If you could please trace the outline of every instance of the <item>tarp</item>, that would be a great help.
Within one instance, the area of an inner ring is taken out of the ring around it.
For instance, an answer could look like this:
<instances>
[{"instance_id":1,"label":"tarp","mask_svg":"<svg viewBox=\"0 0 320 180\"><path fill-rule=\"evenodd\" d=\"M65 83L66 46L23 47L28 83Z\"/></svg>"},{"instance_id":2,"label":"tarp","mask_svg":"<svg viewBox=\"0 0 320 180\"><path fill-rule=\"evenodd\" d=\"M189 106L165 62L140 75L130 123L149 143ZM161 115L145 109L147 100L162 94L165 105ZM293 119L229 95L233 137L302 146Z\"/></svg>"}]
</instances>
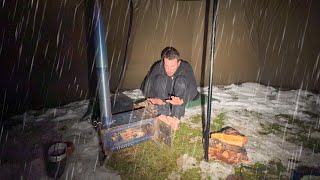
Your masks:
<instances>
[{"instance_id":1,"label":"tarp","mask_svg":"<svg viewBox=\"0 0 320 180\"><path fill-rule=\"evenodd\" d=\"M71 101L88 98L89 77L92 68L88 67L87 44L86 34L91 32L86 21L86 0L46 1L29 1L21 4L18 0L4 1L0 14L1 62L1 102L4 102L4 96L6 90L6 103L11 104L9 108L36 107L64 104ZM318 19L320 19L320 1L307 1L248 0L244 1L220 1L217 23L215 62L213 80L215 85L236 84L244 82L258 82L278 87L296 89L301 87L310 90L319 90L319 56L320 38L317 34L320 30ZM127 58L128 66L123 82L122 90L139 88L140 84L152 63L159 59L161 50L167 46L173 46L179 50L183 59L188 61L193 67L198 85L200 85L201 76L204 72L206 78L204 82L208 82L209 43L204 52L205 11L205 0L182 1L174 0L141 0L133 2L133 19L131 37L128 45ZM128 1L111 0L102 2L104 7L103 17L107 31L107 50L111 75L110 81L111 91L117 87L121 69L123 64L128 32L130 10ZM202 59L205 54L207 64L202 69ZM206 38L210 40L210 30Z\"/></svg>"}]
</instances>

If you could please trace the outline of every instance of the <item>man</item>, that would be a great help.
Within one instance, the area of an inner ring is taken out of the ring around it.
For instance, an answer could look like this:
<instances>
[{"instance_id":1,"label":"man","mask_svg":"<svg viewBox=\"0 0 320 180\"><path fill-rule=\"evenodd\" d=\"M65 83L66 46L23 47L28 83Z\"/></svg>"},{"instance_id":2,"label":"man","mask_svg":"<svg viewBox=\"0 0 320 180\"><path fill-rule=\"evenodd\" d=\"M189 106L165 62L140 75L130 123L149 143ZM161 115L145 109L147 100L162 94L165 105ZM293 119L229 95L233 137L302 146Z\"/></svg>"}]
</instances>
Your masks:
<instances>
[{"instance_id":1,"label":"man","mask_svg":"<svg viewBox=\"0 0 320 180\"><path fill-rule=\"evenodd\" d=\"M161 55L161 59L153 64L145 78L141 86L141 89L145 97L153 104L157 106L158 110L159 118L171 125L174 129L178 128L179 120L185 113L185 105L187 102L198 98L199 93L197 89L197 86L194 75L191 65L187 62L180 59L180 53L173 47L167 47L162 50Z\"/></svg>"}]
</instances>

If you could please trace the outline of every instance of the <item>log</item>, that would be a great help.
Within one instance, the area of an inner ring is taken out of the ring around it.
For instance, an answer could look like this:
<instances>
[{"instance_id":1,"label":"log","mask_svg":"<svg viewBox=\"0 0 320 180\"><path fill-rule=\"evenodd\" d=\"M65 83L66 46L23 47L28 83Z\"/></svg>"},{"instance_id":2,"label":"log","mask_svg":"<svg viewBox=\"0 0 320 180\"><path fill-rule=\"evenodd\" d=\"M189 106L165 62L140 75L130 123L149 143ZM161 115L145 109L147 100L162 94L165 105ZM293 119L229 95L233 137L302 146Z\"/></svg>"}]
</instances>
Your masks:
<instances>
[{"instance_id":1,"label":"log","mask_svg":"<svg viewBox=\"0 0 320 180\"><path fill-rule=\"evenodd\" d=\"M247 142L248 141L247 137L236 130L233 128L228 126L224 128L219 132L214 132L210 133L210 138L213 139L217 139L227 144L238 146L244 146Z\"/></svg>"},{"instance_id":2,"label":"log","mask_svg":"<svg viewBox=\"0 0 320 180\"><path fill-rule=\"evenodd\" d=\"M245 162L249 161L246 150L244 146L247 142L247 137L230 127L228 127L217 133L211 133L208 152L209 152L209 159L212 160L220 160L229 164L235 164L241 162Z\"/></svg>"},{"instance_id":3,"label":"log","mask_svg":"<svg viewBox=\"0 0 320 180\"><path fill-rule=\"evenodd\" d=\"M237 146L224 143L221 141L217 139L210 139L209 142L209 147L214 148L215 148L221 147L221 149L225 149L235 151L242 153L246 153L245 147L241 146Z\"/></svg>"},{"instance_id":4,"label":"log","mask_svg":"<svg viewBox=\"0 0 320 180\"><path fill-rule=\"evenodd\" d=\"M209 155L209 159L212 160L219 160L229 164L236 164L242 162L247 162L249 161L247 155L243 153L241 153L234 151L229 150L217 149L209 147L209 151L208 149Z\"/></svg>"},{"instance_id":5,"label":"log","mask_svg":"<svg viewBox=\"0 0 320 180\"><path fill-rule=\"evenodd\" d=\"M216 139L210 139L209 146L209 151L208 149L209 155L209 159L212 160L220 160L229 164L235 164L241 162L246 162L249 160L247 154L245 147L240 146L236 146L228 144Z\"/></svg>"},{"instance_id":6,"label":"log","mask_svg":"<svg viewBox=\"0 0 320 180\"><path fill-rule=\"evenodd\" d=\"M218 139L219 140L227 144L233 145L236 146L243 146L248 142L247 137L243 136L233 135L229 135L222 133L214 133L212 134L211 134L210 138Z\"/></svg>"}]
</instances>

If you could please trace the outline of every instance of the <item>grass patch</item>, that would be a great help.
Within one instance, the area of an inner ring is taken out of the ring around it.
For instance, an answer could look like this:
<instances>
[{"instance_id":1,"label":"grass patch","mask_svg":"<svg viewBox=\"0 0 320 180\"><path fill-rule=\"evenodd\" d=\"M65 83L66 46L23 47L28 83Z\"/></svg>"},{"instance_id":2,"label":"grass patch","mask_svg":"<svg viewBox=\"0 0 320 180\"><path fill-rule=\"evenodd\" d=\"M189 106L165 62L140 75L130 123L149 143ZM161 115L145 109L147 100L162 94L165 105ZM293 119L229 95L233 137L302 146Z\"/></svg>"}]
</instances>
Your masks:
<instances>
[{"instance_id":1,"label":"grass patch","mask_svg":"<svg viewBox=\"0 0 320 180\"><path fill-rule=\"evenodd\" d=\"M178 169L176 161L178 158L184 154L189 154L187 155L194 157L198 161L203 160L203 150L201 141L191 142L190 139L197 137L202 137L202 132L200 129L196 129L190 128L186 123L181 123L179 130L176 131L173 142L172 148L162 144L157 144L150 140L146 142L114 152L110 155L110 159L107 161L107 165L110 166L119 172L122 178L127 179L163 179L167 178L169 174L173 171L177 171ZM195 176L195 172L193 171L183 174L185 176Z\"/></svg>"},{"instance_id":2,"label":"grass patch","mask_svg":"<svg viewBox=\"0 0 320 180\"><path fill-rule=\"evenodd\" d=\"M287 141L296 144L303 145L303 147L308 148L312 150L316 153L319 153L320 151L320 139L318 138L308 137L307 134L309 134L309 131L314 132L312 131L317 131L311 123L303 121L296 119L291 115L284 114L280 114L275 117L281 118L280 117L287 119L289 124L293 124L299 129L299 133L293 132L289 130L287 130L287 137L284 139ZM270 133L275 132L271 130L270 129L269 131L267 127L265 132L269 132ZM280 132L279 129L279 128L274 128L275 130ZM279 125L277 126L280 126L280 129L281 130L281 126ZM264 129L263 124L262 127Z\"/></svg>"},{"instance_id":3,"label":"grass patch","mask_svg":"<svg viewBox=\"0 0 320 180\"><path fill-rule=\"evenodd\" d=\"M217 131L221 130L224 125L225 115L225 113L220 113L216 118L211 121L211 130L216 131Z\"/></svg>"},{"instance_id":4,"label":"grass patch","mask_svg":"<svg viewBox=\"0 0 320 180\"><path fill-rule=\"evenodd\" d=\"M292 143L299 144L303 144L303 147L309 148L309 149L313 150L314 153L320 153L320 139L318 138L314 138L310 137L308 138L305 134L299 133L295 135L297 136L291 136L286 138L286 141L288 141Z\"/></svg>"},{"instance_id":5,"label":"grass patch","mask_svg":"<svg viewBox=\"0 0 320 180\"><path fill-rule=\"evenodd\" d=\"M286 169L280 160L272 160L265 164L259 162L255 162L257 163L248 166L246 165L240 164L240 166L236 166L235 169L235 174L241 177L246 180L266 179L288 179L288 177L284 175L281 174L281 172L285 172L287 170Z\"/></svg>"},{"instance_id":6,"label":"grass patch","mask_svg":"<svg viewBox=\"0 0 320 180\"><path fill-rule=\"evenodd\" d=\"M275 116L278 118L282 118L281 117L288 120L288 124L294 124L300 127L303 126L304 126L305 123L304 122L299 120L293 117L295 116L292 115L284 114L280 114Z\"/></svg>"},{"instance_id":7,"label":"grass patch","mask_svg":"<svg viewBox=\"0 0 320 180\"><path fill-rule=\"evenodd\" d=\"M273 133L274 134L280 134L281 131L282 133L282 126L276 123L265 123L267 124L260 123L261 128L262 126L262 131L257 132L261 135L265 135Z\"/></svg>"},{"instance_id":8,"label":"grass patch","mask_svg":"<svg viewBox=\"0 0 320 180\"><path fill-rule=\"evenodd\" d=\"M292 124L295 125L305 133L308 133L309 129L317 131L317 128L316 130L315 125L309 122L303 121L300 120L295 118L291 115L284 114L280 114L275 116L278 118L282 118L281 117L286 119L288 120L288 124Z\"/></svg>"},{"instance_id":9,"label":"grass patch","mask_svg":"<svg viewBox=\"0 0 320 180\"><path fill-rule=\"evenodd\" d=\"M282 117L289 120L293 120L294 119L292 115L284 114L279 114L275 116L279 118Z\"/></svg>"},{"instance_id":10,"label":"grass patch","mask_svg":"<svg viewBox=\"0 0 320 180\"><path fill-rule=\"evenodd\" d=\"M116 151L112 153L107 161L107 165L118 171L123 179L166 179L174 171L179 173L179 169L176 160L184 154L194 157L198 162L203 160L203 148L201 140L195 141L193 140L198 138L201 139L202 135L202 130L199 128L193 128L185 123L181 123L179 128L174 135L173 140L173 146L169 147L161 143L156 143L151 140L137 145ZM201 179L201 169L197 167L196 168L190 169L183 173L180 171L182 179ZM211 130L217 131L223 128L225 117L225 113L220 113L216 118L211 121ZM191 122L197 124L202 122L202 115L198 114L191 117Z\"/></svg>"},{"instance_id":11,"label":"grass patch","mask_svg":"<svg viewBox=\"0 0 320 180\"><path fill-rule=\"evenodd\" d=\"M201 114L197 114L191 117L191 122L195 124L203 123L202 122L202 115Z\"/></svg>"},{"instance_id":12,"label":"grass patch","mask_svg":"<svg viewBox=\"0 0 320 180\"><path fill-rule=\"evenodd\" d=\"M309 111L302 111L303 113L308 115L312 118L318 118L319 116L319 115Z\"/></svg>"},{"instance_id":13,"label":"grass patch","mask_svg":"<svg viewBox=\"0 0 320 180\"><path fill-rule=\"evenodd\" d=\"M263 114L255 111L248 111L247 109L243 110L245 111L245 116L247 117L254 116L258 118L261 118L262 115Z\"/></svg>"},{"instance_id":14,"label":"grass patch","mask_svg":"<svg viewBox=\"0 0 320 180\"><path fill-rule=\"evenodd\" d=\"M201 169L199 168L191 168L193 169L189 169L184 172L181 177L182 180L189 180L187 179L194 180L200 180L201 178Z\"/></svg>"},{"instance_id":15,"label":"grass patch","mask_svg":"<svg viewBox=\"0 0 320 180\"><path fill-rule=\"evenodd\" d=\"M224 125L225 115L225 113L220 113L216 118L211 120L210 124L211 128L211 130L216 131L218 131L222 129ZM202 115L198 114L197 114L195 115L194 115L190 118L192 123L197 124L198 124L202 123Z\"/></svg>"}]
</instances>

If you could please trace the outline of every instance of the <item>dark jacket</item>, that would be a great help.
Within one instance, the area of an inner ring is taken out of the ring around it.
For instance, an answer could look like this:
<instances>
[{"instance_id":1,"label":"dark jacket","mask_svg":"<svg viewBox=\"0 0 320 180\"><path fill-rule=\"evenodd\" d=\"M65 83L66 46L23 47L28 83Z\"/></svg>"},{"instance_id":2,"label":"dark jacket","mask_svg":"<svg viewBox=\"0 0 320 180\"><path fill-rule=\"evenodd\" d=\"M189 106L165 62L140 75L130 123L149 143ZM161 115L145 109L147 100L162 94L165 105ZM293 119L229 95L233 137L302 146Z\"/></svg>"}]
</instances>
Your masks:
<instances>
[{"instance_id":1,"label":"dark jacket","mask_svg":"<svg viewBox=\"0 0 320 180\"><path fill-rule=\"evenodd\" d=\"M185 100L185 102L197 98L199 93L197 89L197 86L193 70L191 66L187 61L181 60L181 62L176 72L173 77L174 78L178 76L180 76L184 77L187 83L187 89L186 94L187 92L187 97L191 97L189 98L191 99ZM168 77L168 82L172 81L172 78L166 75L162 60L159 60L153 64L141 85L140 89L142 90L144 96L148 98L153 97L155 97L155 93L153 89L149 87L152 86L152 82L157 75L164 75Z\"/></svg>"}]
</instances>

